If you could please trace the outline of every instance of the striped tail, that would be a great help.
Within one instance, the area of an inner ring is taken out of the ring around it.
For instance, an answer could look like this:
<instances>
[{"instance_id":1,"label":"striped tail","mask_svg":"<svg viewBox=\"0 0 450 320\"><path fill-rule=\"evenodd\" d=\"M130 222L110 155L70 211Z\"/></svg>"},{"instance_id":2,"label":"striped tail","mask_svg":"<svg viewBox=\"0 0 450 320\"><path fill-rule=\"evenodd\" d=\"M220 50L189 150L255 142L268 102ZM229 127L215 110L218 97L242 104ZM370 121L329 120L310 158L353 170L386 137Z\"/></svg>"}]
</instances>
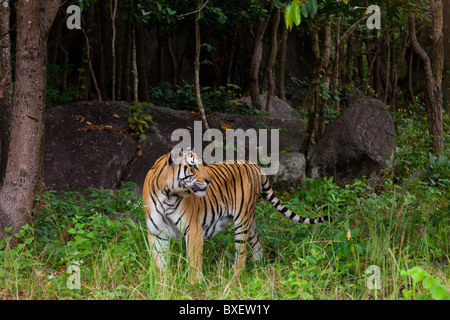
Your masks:
<instances>
[{"instance_id":1,"label":"striped tail","mask_svg":"<svg viewBox=\"0 0 450 320\"><path fill-rule=\"evenodd\" d=\"M324 216L316 218L306 218L299 215L293 212L284 206L281 202L275 195L269 180L266 175L262 175L262 189L264 197L280 212L288 218L292 220L300 223L309 224L315 224L320 223L326 221L332 221L328 216Z\"/></svg>"}]
</instances>

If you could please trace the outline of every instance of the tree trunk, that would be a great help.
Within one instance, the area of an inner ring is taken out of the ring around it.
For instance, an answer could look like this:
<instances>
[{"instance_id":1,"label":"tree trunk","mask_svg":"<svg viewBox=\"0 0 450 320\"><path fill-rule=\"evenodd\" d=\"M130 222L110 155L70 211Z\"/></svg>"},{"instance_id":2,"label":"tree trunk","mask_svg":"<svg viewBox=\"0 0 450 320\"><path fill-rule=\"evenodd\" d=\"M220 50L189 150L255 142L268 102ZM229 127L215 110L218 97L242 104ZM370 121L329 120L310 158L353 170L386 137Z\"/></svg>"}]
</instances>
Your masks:
<instances>
[{"instance_id":1,"label":"tree trunk","mask_svg":"<svg viewBox=\"0 0 450 320\"><path fill-rule=\"evenodd\" d=\"M391 106L395 108L396 96L396 88L398 83L398 79L400 72L405 60L406 50L408 46L408 36L406 32L402 33L401 52L399 60L397 65L395 69L393 69L392 82L392 87Z\"/></svg>"},{"instance_id":2,"label":"tree trunk","mask_svg":"<svg viewBox=\"0 0 450 320\"><path fill-rule=\"evenodd\" d=\"M324 39L322 57L322 69L324 70L324 74L322 80L322 84L325 90L329 90L330 84L331 74L330 62L332 45L331 44L331 23L329 19L324 22ZM323 134L325 130L326 110L327 104L330 102L322 99L318 105L318 119L317 138L320 139Z\"/></svg>"},{"instance_id":3,"label":"tree trunk","mask_svg":"<svg viewBox=\"0 0 450 320\"><path fill-rule=\"evenodd\" d=\"M116 24L115 22L117 14L118 0L114 0L114 5L113 5L111 0L110 7L110 12L112 28L112 40L111 44L112 58L112 100L116 100L116 52L115 48L116 36Z\"/></svg>"},{"instance_id":4,"label":"tree trunk","mask_svg":"<svg viewBox=\"0 0 450 320\"><path fill-rule=\"evenodd\" d=\"M410 96L412 105L416 103L416 101L413 89L412 80L412 71L414 55L414 51L412 49L410 52L408 70L408 89Z\"/></svg>"},{"instance_id":5,"label":"tree trunk","mask_svg":"<svg viewBox=\"0 0 450 320\"><path fill-rule=\"evenodd\" d=\"M286 74L286 60L287 50L288 32L288 28L287 30L285 19L281 19L281 46L280 50L279 81L279 97L284 101L286 101L286 88L285 84Z\"/></svg>"},{"instance_id":6,"label":"tree trunk","mask_svg":"<svg viewBox=\"0 0 450 320\"><path fill-rule=\"evenodd\" d=\"M335 51L335 58L333 72L333 86L335 90L339 93L339 70L340 58L341 48L340 27L340 18L338 18L338 23L336 32ZM336 111L339 112L340 110L340 104L339 99L336 99L335 106Z\"/></svg>"},{"instance_id":7,"label":"tree trunk","mask_svg":"<svg viewBox=\"0 0 450 320\"><path fill-rule=\"evenodd\" d=\"M275 84L273 74L273 68L275 63L277 47L277 38L278 28L280 20L280 12L276 8L273 17L273 24L271 36L271 39L269 55L267 61L267 70L268 86L268 90L266 106L266 111L270 112L272 105L273 98L275 95Z\"/></svg>"},{"instance_id":8,"label":"tree trunk","mask_svg":"<svg viewBox=\"0 0 450 320\"><path fill-rule=\"evenodd\" d=\"M432 61L426 52L421 46L416 38L415 25L415 17L411 14L409 18L409 27L411 43L414 51L420 58L423 62L426 82L425 89L426 87L425 101L426 105L429 131L430 136L432 137L436 155L439 156L443 150L443 134L442 111L442 95L441 86L443 63L443 25L442 4L442 0L430 0L432 23L432 29L433 57Z\"/></svg>"},{"instance_id":9,"label":"tree trunk","mask_svg":"<svg viewBox=\"0 0 450 320\"><path fill-rule=\"evenodd\" d=\"M133 43L132 38L131 36L127 36L128 41L127 42L123 49L126 50L126 54L124 55L126 60L125 64L125 68L123 74L123 87L125 91L125 100L129 102L132 100L131 95L130 75L132 55L132 49ZM133 28L131 23L127 23L127 35L131 35L132 33Z\"/></svg>"},{"instance_id":10,"label":"tree trunk","mask_svg":"<svg viewBox=\"0 0 450 320\"><path fill-rule=\"evenodd\" d=\"M82 28L81 29L81 30L85 38L86 46L86 52L88 63L88 65L90 72L91 77L94 84L94 87L96 91L97 95L97 99L98 101L102 101L101 93L98 85L94 70L92 64L90 48L90 43L89 38L86 31Z\"/></svg>"},{"instance_id":11,"label":"tree trunk","mask_svg":"<svg viewBox=\"0 0 450 320\"><path fill-rule=\"evenodd\" d=\"M139 71L138 75L139 79L138 90L139 97L139 101L144 101L148 102L150 100L149 87L148 85L147 70L145 52L146 52L145 47L145 34L144 25L141 23L137 23L136 28L136 58L137 68Z\"/></svg>"},{"instance_id":12,"label":"tree trunk","mask_svg":"<svg viewBox=\"0 0 450 320\"><path fill-rule=\"evenodd\" d=\"M445 72L442 79L443 103L444 109L447 105L447 111L450 118L450 4L443 5L444 27L444 53L445 51L444 58L444 68Z\"/></svg>"},{"instance_id":13,"label":"tree trunk","mask_svg":"<svg viewBox=\"0 0 450 320\"><path fill-rule=\"evenodd\" d=\"M136 29L135 24L133 24L132 31L132 63L131 61L132 66L133 86L133 102L131 103L136 104L139 100L138 90L139 84L139 78L137 66L136 49Z\"/></svg>"},{"instance_id":14,"label":"tree trunk","mask_svg":"<svg viewBox=\"0 0 450 320\"><path fill-rule=\"evenodd\" d=\"M179 70L178 65L178 61L176 57L175 53L173 49L172 41L172 37L167 38L167 42L168 50L171 62L172 72L172 85L175 86L178 84L178 74Z\"/></svg>"},{"instance_id":15,"label":"tree trunk","mask_svg":"<svg viewBox=\"0 0 450 320\"><path fill-rule=\"evenodd\" d=\"M105 50L106 44L107 23L106 21L107 15L103 13L107 10L106 0L100 0L95 5L91 5L92 9L92 17L101 16L98 22L94 23L95 27L93 31L93 35L95 40L92 49L92 56L98 56L98 63L97 72L99 80L99 89L103 96L109 96L107 88L107 81L109 78L106 74L107 54L109 50Z\"/></svg>"},{"instance_id":16,"label":"tree trunk","mask_svg":"<svg viewBox=\"0 0 450 320\"><path fill-rule=\"evenodd\" d=\"M195 80L195 86L197 103L202 120L203 128L205 131L209 129L209 127L206 116L201 97L200 82L200 52L201 48L200 33L200 22L201 10L199 10L196 15L195 24L196 46L196 51L194 64Z\"/></svg>"},{"instance_id":17,"label":"tree trunk","mask_svg":"<svg viewBox=\"0 0 450 320\"><path fill-rule=\"evenodd\" d=\"M60 0L46 1L37 1L18 0L16 5L17 19L16 66L14 101L11 120L11 138L4 185L0 192L0 239L16 234L24 224L28 222L30 213L33 208L33 202L39 186L42 161L43 124L46 82L46 62L48 33L55 17L60 4ZM9 245L14 246L18 241L13 237ZM5 227L12 228L5 232Z\"/></svg>"},{"instance_id":18,"label":"tree trunk","mask_svg":"<svg viewBox=\"0 0 450 320\"><path fill-rule=\"evenodd\" d=\"M233 65L236 48L236 44L240 28L240 24L238 23L235 27L235 29L233 34L232 43L229 56L229 59L227 71L227 81L226 79L227 84L232 82L231 81L232 67Z\"/></svg>"},{"instance_id":19,"label":"tree trunk","mask_svg":"<svg viewBox=\"0 0 450 320\"><path fill-rule=\"evenodd\" d=\"M12 74L11 56L10 27L10 13L9 0L5 0L0 7L0 35L2 35L0 38L0 186L5 175L9 146L10 134L10 128L9 123L11 118L13 97Z\"/></svg>"},{"instance_id":20,"label":"tree trunk","mask_svg":"<svg viewBox=\"0 0 450 320\"><path fill-rule=\"evenodd\" d=\"M127 34L127 30L122 19L118 19L118 26L119 34L117 44L118 49L117 52L117 57L116 59L117 63L116 86L115 90L116 92L116 99L119 100L123 100L122 86L123 80L122 81L123 69L123 57L124 45L125 41L124 40Z\"/></svg>"},{"instance_id":21,"label":"tree trunk","mask_svg":"<svg viewBox=\"0 0 450 320\"><path fill-rule=\"evenodd\" d=\"M312 42L312 49L314 58L314 62L310 87L310 97L311 97L309 106L308 107L308 120L299 152L307 155L307 150L315 127L316 121L316 108L318 101L318 90L320 82L320 74L322 66L321 61L320 49L319 40L319 35L321 19L319 19L311 25L310 33Z\"/></svg>"},{"instance_id":22,"label":"tree trunk","mask_svg":"<svg viewBox=\"0 0 450 320\"><path fill-rule=\"evenodd\" d=\"M263 39L264 35L270 16L270 15L262 20L258 18L256 27L256 31L254 37L254 46L252 55L250 63L249 84L249 90L252 103L253 106L260 110L263 110L259 96L259 74L260 64L262 59L263 47Z\"/></svg>"},{"instance_id":23,"label":"tree trunk","mask_svg":"<svg viewBox=\"0 0 450 320\"><path fill-rule=\"evenodd\" d=\"M386 66L385 71L386 73L384 81L385 86L384 89L384 96L383 101L386 105L387 103L388 97L390 89L390 74L393 67L391 63L391 56L395 54L395 50L392 49L393 43L391 45L391 35L394 36L390 28L385 32L385 37L386 43L385 50L387 50Z\"/></svg>"}]
</instances>

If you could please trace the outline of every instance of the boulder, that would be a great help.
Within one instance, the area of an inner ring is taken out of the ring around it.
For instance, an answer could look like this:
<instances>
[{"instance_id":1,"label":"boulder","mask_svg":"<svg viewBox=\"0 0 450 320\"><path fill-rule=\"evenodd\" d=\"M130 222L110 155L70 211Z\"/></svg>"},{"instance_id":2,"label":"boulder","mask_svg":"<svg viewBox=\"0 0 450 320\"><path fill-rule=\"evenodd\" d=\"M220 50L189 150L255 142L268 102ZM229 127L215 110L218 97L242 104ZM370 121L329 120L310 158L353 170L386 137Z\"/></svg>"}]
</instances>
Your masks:
<instances>
[{"instance_id":1,"label":"boulder","mask_svg":"<svg viewBox=\"0 0 450 320\"><path fill-rule=\"evenodd\" d=\"M304 154L297 152L290 152L288 153L280 153L279 164L279 168L278 173L274 175L269 177L271 181L273 188L280 191L287 191L300 185L304 181L306 176L305 172L306 166L306 162Z\"/></svg>"},{"instance_id":2,"label":"boulder","mask_svg":"<svg viewBox=\"0 0 450 320\"><path fill-rule=\"evenodd\" d=\"M387 106L376 98L364 97L349 107L333 122L329 126L315 148L310 152L307 158L307 176L312 178L327 177L333 176L335 182L342 186L352 183L354 179L366 177L370 186L375 187L382 178L382 171L392 169L394 165L393 157L396 146L396 135L393 121Z\"/></svg>"}]
</instances>

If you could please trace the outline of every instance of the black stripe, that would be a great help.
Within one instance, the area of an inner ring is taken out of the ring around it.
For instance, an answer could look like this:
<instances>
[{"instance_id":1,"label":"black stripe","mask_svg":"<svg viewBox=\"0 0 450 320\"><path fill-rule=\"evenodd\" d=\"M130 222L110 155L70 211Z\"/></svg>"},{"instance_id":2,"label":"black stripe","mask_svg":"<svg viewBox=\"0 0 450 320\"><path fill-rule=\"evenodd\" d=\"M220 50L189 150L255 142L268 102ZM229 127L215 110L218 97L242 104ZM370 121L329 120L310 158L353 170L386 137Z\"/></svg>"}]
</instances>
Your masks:
<instances>
[{"instance_id":1,"label":"black stripe","mask_svg":"<svg viewBox=\"0 0 450 320\"><path fill-rule=\"evenodd\" d=\"M151 222L155 227L159 232L160 230L156 224L154 222L150 215L148 215L149 218Z\"/></svg>"},{"instance_id":2,"label":"black stripe","mask_svg":"<svg viewBox=\"0 0 450 320\"><path fill-rule=\"evenodd\" d=\"M243 234L247 234L249 231L247 228L246 230L244 230L240 232L236 232L236 229L235 232L235 236Z\"/></svg>"}]
</instances>

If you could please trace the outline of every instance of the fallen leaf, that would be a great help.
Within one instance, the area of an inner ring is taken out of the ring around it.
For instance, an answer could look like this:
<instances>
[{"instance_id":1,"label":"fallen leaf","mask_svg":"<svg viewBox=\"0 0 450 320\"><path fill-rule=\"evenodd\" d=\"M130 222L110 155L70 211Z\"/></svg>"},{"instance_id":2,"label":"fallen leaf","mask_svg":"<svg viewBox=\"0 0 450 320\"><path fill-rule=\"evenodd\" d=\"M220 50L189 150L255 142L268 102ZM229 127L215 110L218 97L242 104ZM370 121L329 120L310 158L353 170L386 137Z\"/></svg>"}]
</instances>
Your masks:
<instances>
[{"instance_id":1,"label":"fallen leaf","mask_svg":"<svg viewBox=\"0 0 450 320\"><path fill-rule=\"evenodd\" d=\"M349 228L346 236L349 241L350 241L351 237L351 233L350 228Z\"/></svg>"},{"instance_id":2,"label":"fallen leaf","mask_svg":"<svg viewBox=\"0 0 450 320\"><path fill-rule=\"evenodd\" d=\"M142 157L143 153L142 154L142 150L140 150L137 152L137 156L140 157Z\"/></svg>"},{"instance_id":3,"label":"fallen leaf","mask_svg":"<svg viewBox=\"0 0 450 320\"><path fill-rule=\"evenodd\" d=\"M121 117L117 114L113 114L112 117L118 119Z\"/></svg>"},{"instance_id":4,"label":"fallen leaf","mask_svg":"<svg viewBox=\"0 0 450 320\"><path fill-rule=\"evenodd\" d=\"M86 124L89 126L93 126L93 124L91 122L87 121L86 120Z\"/></svg>"},{"instance_id":5,"label":"fallen leaf","mask_svg":"<svg viewBox=\"0 0 450 320\"><path fill-rule=\"evenodd\" d=\"M232 126L228 124L224 123L221 123L221 128L225 130L233 129L232 128Z\"/></svg>"}]
</instances>

